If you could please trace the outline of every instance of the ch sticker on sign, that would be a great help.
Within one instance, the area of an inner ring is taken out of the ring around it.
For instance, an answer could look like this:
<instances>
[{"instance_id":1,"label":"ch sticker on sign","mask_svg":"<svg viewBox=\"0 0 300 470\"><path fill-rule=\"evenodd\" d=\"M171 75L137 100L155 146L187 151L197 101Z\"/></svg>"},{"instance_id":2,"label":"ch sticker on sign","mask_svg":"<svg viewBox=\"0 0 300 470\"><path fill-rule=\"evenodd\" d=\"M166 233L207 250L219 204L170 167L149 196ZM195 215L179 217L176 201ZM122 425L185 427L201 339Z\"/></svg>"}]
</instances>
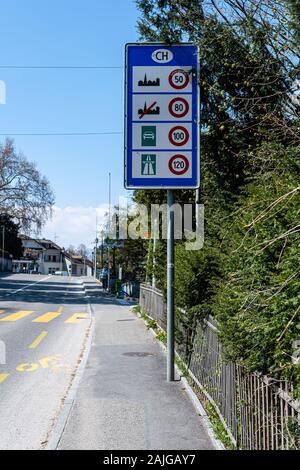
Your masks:
<instances>
[{"instance_id":1,"label":"ch sticker on sign","mask_svg":"<svg viewBox=\"0 0 300 470\"><path fill-rule=\"evenodd\" d=\"M177 90L181 90L187 87L189 83L189 75L185 70L181 69L176 69L171 72L169 76L169 83L171 87Z\"/></svg>"},{"instance_id":2,"label":"ch sticker on sign","mask_svg":"<svg viewBox=\"0 0 300 470\"><path fill-rule=\"evenodd\" d=\"M189 132L185 127L181 126L175 126L170 130L169 135L169 140L173 145L178 146L182 146L186 145L189 140L190 136Z\"/></svg>"},{"instance_id":3,"label":"ch sticker on sign","mask_svg":"<svg viewBox=\"0 0 300 470\"><path fill-rule=\"evenodd\" d=\"M188 171L189 167L189 161L186 156L180 154L176 154L178 155L174 155L169 161L169 164L168 164L170 171L174 174L179 176L184 174Z\"/></svg>"},{"instance_id":4,"label":"ch sticker on sign","mask_svg":"<svg viewBox=\"0 0 300 470\"><path fill-rule=\"evenodd\" d=\"M183 98L177 97L171 100L169 104L169 112L173 117L180 118L184 117L188 114L189 110L189 104L187 100Z\"/></svg>"}]
</instances>

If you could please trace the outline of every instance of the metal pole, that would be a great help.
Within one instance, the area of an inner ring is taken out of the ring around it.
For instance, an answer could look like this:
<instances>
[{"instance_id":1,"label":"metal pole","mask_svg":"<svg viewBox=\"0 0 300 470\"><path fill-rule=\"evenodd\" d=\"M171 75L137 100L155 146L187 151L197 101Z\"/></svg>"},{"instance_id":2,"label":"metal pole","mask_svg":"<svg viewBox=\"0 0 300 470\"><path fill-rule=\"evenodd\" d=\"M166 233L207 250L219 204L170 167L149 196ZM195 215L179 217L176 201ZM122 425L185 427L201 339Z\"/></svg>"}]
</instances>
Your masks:
<instances>
[{"instance_id":1,"label":"metal pole","mask_svg":"<svg viewBox=\"0 0 300 470\"><path fill-rule=\"evenodd\" d=\"M156 236L157 224L157 220L155 217L154 221L153 240L153 254L152 273L152 287L155 288L156 288L156 277L155 273L156 263L156 257L155 259L156 253L156 241L157 243Z\"/></svg>"},{"instance_id":2,"label":"metal pole","mask_svg":"<svg viewBox=\"0 0 300 470\"><path fill-rule=\"evenodd\" d=\"M95 243L95 247L94 260L94 278L97 279L97 245L98 241L96 237Z\"/></svg>"},{"instance_id":3,"label":"metal pole","mask_svg":"<svg viewBox=\"0 0 300 470\"><path fill-rule=\"evenodd\" d=\"M172 209L174 202L173 190L168 190L167 193L168 219L167 251L167 379L169 382L174 381L174 332L174 212Z\"/></svg>"},{"instance_id":4,"label":"metal pole","mask_svg":"<svg viewBox=\"0 0 300 470\"><path fill-rule=\"evenodd\" d=\"M94 278L97 279L97 254L98 238L97 239L98 235L97 231L98 219L96 215L96 232L95 245L94 262Z\"/></svg>"},{"instance_id":5,"label":"metal pole","mask_svg":"<svg viewBox=\"0 0 300 470\"><path fill-rule=\"evenodd\" d=\"M104 248L104 236L102 231L101 236L102 236L101 247L101 269L105 268L104 267L104 250L103 252Z\"/></svg>"},{"instance_id":6,"label":"metal pole","mask_svg":"<svg viewBox=\"0 0 300 470\"><path fill-rule=\"evenodd\" d=\"M4 258L5 242L5 228L3 225L2 232L2 272L4 272Z\"/></svg>"},{"instance_id":7,"label":"metal pole","mask_svg":"<svg viewBox=\"0 0 300 470\"><path fill-rule=\"evenodd\" d=\"M109 222L108 227L109 231L108 236L108 287L107 285L108 293L110 290L110 250L109 241L110 233L110 229L111 207L111 173L109 173Z\"/></svg>"}]
</instances>

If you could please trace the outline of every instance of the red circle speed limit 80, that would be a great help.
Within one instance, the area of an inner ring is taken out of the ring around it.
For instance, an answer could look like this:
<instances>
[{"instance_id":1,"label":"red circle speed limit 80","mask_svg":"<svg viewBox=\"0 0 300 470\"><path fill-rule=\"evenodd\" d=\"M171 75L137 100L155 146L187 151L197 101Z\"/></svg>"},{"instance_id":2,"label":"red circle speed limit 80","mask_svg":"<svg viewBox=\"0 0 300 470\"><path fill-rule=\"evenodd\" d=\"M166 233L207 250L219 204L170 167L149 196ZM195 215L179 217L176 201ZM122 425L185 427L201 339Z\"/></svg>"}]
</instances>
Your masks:
<instances>
[{"instance_id":1,"label":"red circle speed limit 80","mask_svg":"<svg viewBox=\"0 0 300 470\"><path fill-rule=\"evenodd\" d=\"M169 170L174 174L179 176L184 174L188 171L189 167L189 161L186 156L179 154L177 154L172 157L169 161Z\"/></svg>"},{"instance_id":2,"label":"red circle speed limit 80","mask_svg":"<svg viewBox=\"0 0 300 470\"><path fill-rule=\"evenodd\" d=\"M183 98L177 97L171 100L169 104L169 112L173 117L180 118L184 117L188 114L189 110L189 104L187 100Z\"/></svg>"},{"instance_id":3,"label":"red circle speed limit 80","mask_svg":"<svg viewBox=\"0 0 300 470\"><path fill-rule=\"evenodd\" d=\"M169 140L173 145L177 146L181 146L185 145L188 141L190 136L189 132L185 127L181 126L175 126L170 130L169 135Z\"/></svg>"},{"instance_id":4,"label":"red circle speed limit 80","mask_svg":"<svg viewBox=\"0 0 300 470\"><path fill-rule=\"evenodd\" d=\"M189 75L185 70L181 69L175 69L177 70L173 70L169 76L169 83L171 87L177 90L180 90L186 88L189 83Z\"/></svg>"}]
</instances>

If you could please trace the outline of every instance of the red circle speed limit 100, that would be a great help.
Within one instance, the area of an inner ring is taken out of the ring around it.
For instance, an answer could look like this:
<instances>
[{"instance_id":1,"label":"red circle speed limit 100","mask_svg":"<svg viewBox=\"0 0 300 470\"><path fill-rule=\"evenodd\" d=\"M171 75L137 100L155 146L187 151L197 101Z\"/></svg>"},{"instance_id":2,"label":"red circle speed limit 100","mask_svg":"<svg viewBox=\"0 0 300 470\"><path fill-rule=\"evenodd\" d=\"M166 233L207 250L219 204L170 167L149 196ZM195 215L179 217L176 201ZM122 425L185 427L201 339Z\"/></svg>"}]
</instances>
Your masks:
<instances>
[{"instance_id":1,"label":"red circle speed limit 100","mask_svg":"<svg viewBox=\"0 0 300 470\"><path fill-rule=\"evenodd\" d=\"M188 114L189 110L189 104L187 100L183 98L178 97L172 99L169 104L169 112L173 117L180 118L184 117Z\"/></svg>"},{"instance_id":2,"label":"red circle speed limit 100","mask_svg":"<svg viewBox=\"0 0 300 470\"><path fill-rule=\"evenodd\" d=\"M169 83L171 87L177 90L179 90L183 89L187 87L189 83L189 75L185 70L181 69L177 69L173 71L172 71L170 75L169 76Z\"/></svg>"},{"instance_id":3,"label":"red circle speed limit 100","mask_svg":"<svg viewBox=\"0 0 300 470\"><path fill-rule=\"evenodd\" d=\"M179 176L184 174L188 171L189 167L189 161L186 156L179 154L178 154L174 156L169 160L169 168L172 173Z\"/></svg>"},{"instance_id":4,"label":"red circle speed limit 100","mask_svg":"<svg viewBox=\"0 0 300 470\"><path fill-rule=\"evenodd\" d=\"M188 141L190 136L189 132L185 127L181 126L176 126L171 129L169 133L169 140L173 145L177 146L181 146L185 145Z\"/></svg>"}]
</instances>

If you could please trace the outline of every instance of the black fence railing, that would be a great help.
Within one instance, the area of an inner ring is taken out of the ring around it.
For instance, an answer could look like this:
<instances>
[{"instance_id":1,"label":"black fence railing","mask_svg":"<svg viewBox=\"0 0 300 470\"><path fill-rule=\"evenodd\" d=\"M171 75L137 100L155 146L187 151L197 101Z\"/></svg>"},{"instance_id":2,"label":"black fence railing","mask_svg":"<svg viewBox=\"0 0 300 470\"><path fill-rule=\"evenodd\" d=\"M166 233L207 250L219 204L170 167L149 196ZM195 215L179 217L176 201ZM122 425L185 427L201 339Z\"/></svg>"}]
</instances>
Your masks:
<instances>
[{"instance_id":1,"label":"black fence railing","mask_svg":"<svg viewBox=\"0 0 300 470\"><path fill-rule=\"evenodd\" d=\"M285 381L280 381L254 373L250 373L243 367L237 364L225 361L222 353L222 349L217 332L217 325L213 318L209 317L191 326L189 321L185 321L186 312L178 309L176 327L176 352L185 363L187 367L195 389L203 402L210 402L214 407L224 425L233 444L236 448L248 450L277 450L300 449L300 403L292 398L293 392L292 385ZM151 318L155 319L160 327L166 331L166 308L163 296L161 292L146 285L142 285L140 295L140 306Z\"/></svg>"}]
</instances>

